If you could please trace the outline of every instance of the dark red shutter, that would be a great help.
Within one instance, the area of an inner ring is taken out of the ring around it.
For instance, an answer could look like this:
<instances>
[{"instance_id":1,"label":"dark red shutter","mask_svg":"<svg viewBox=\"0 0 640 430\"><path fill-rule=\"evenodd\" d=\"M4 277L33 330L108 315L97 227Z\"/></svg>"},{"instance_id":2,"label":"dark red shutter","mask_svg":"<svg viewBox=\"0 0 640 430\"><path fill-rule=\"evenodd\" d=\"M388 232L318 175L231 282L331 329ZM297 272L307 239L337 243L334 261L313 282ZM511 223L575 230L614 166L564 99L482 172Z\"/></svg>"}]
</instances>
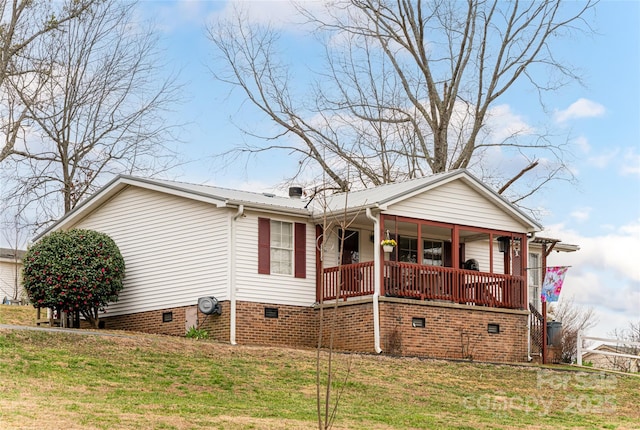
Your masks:
<instances>
[{"instance_id":1,"label":"dark red shutter","mask_svg":"<svg viewBox=\"0 0 640 430\"><path fill-rule=\"evenodd\" d=\"M306 224L300 223L295 223L294 240L294 263L295 267L294 270L296 278L306 278Z\"/></svg>"},{"instance_id":2,"label":"dark red shutter","mask_svg":"<svg viewBox=\"0 0 640 430\"><path fill-rule=\"evenodd\" d=\"M258 274L270 274L270 219L264 218L258 218Z\"/></svg>"}]
</instances>

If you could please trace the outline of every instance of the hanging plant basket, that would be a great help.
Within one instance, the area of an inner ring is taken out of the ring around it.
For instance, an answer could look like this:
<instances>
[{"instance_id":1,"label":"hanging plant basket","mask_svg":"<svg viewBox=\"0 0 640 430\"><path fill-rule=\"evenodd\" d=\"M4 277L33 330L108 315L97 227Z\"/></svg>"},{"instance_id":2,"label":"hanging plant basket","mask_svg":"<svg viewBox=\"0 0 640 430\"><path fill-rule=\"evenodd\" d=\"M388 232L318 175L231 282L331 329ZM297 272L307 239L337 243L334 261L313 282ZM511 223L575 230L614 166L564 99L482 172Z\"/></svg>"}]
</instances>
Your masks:
<instances>
[{"instance_id":1,"label":"hanging plant basket","mask_svg":"<svg viewBox=\"0 0 640 430\"><path fill-rule=\"evenodd\" d=\"M383 245L383 250L385 253L389 253L393 252L394 248L394 246L390 245Z\"/></svg>"}]
</instances>

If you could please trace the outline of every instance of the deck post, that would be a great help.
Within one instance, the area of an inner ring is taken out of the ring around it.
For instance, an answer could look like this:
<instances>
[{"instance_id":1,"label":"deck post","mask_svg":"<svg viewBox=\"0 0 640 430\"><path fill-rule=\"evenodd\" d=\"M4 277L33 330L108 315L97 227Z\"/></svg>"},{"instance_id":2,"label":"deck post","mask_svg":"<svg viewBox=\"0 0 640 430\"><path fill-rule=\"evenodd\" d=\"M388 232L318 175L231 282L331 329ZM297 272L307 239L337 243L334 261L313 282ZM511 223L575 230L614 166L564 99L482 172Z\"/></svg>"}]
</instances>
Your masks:
<instances>
[{"instance_id":1,"label":"deck post","mask_svg":"<svg viewBox=\"0 0 640 430\"><path fill-rule=\"evenodd\" d=\"M577 364L578 366L582 366L582 334L580 330L579 330L577 334Z\"/></svg>"},{"instance_id":2,"label":"deck post","mask_svg":"<svg viewBox=\"0 0 640 430\"><path fill-rule=\"evenodd\" d=\"M542 325L542 364L547 364L547 309L547 305L546 301L542 301L542 314L543 318Z\"/></svg>"}]
</instances>

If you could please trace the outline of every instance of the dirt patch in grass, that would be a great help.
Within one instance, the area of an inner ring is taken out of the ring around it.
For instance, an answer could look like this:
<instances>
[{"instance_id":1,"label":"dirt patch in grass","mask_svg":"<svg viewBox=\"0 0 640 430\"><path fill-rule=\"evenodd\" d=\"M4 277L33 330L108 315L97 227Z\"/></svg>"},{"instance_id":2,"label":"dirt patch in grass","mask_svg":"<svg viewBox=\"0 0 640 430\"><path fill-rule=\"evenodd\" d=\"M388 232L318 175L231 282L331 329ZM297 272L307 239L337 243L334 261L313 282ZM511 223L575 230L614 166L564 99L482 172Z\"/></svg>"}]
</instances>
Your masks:
<instances>
[{"instance_id":1,"label":"dirt patch in grass","mask_svg":"<svg viewBox=\"0 0 640 430\"><path fill-rule=\"evenodd\" d=\"M0 305L0 324L22 325L29 326L36 326L36 309L29 305L24 306L12 305Z\"/></svg>"}]
</instances>

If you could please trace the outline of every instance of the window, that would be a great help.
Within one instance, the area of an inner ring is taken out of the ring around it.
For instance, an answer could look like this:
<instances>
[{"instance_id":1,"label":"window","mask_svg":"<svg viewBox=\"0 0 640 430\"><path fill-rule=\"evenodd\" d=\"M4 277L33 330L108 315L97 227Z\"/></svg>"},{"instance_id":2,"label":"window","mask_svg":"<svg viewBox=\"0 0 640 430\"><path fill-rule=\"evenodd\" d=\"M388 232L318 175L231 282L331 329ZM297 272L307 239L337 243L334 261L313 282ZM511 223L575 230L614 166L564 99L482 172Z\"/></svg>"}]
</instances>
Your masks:
<instances>
[{"instance_id":1,"label":"window","mask_svg":"<svg viewBox=\"0 0 640 430\"><path fill-rule=\"evenodd\" d=\"M529 290L529 303L533 304L536 309L540 310L540 285L542 269L541 268L540 258L540 254L534 253L529 253L528 266L527 270L528 274Z\"/></svg>"},{"instance_id":2,"label":"window","mask_svg":"<svg viewBox=\"0 0 640 430\"><path fill-rule=\"evenodd\" d=\"M293 275L298 278L306 278L306 223L295 223L264 218L258 218L258 274L272 274Z\"/></svg>"},{"instance_id":3,"label":"window","mask_svg":"<svg viewBox=\"0 0 640 430\"><path fill-rule=\"evenodd\" d=\"M164 312L162 315L162 319L163 323L165 323L172 322L173 318L173 316L172 312Z\"/></svg>"},{"instance_id":4,"label":"window","mask_svg":"<svg viewBox=\"0 0 640 430\"><path fill-rule=\"evenodd\" d=\"M399 261L417 263L417 254L418 256L417 247L417 243L418 243L416 238L406 237L400 236L398 242L398 257Z\"/></svg>"},{"instance_id":5,"label":"window","mask_svg":"<svg viewBox=\"0 0 640 430\"><path fill-rule=\"evenodd\" d=\"M528 269L529 281L530 286L540 286L540 276L541 272L540 259L540 255L536 253L529 253Z\"/></svg>"},{"instance_id":6,"label":"window","mask_svg":"<svg viewBox=\"0 0 640 430\"><path fill-rule=\"evenodd\" d=\"M271 231L270 244L270 272L276 274L285 274L289 275L293 273L293 227L292 223L272 220L270 222Z\"/></svg>"},{"instance_id":7,"label":"window","mask_svg":"<svg viewBox=\"0 0 640 430\"><path fill-rule=\"evenodd\" d=\"M443 266L443 251L444 247L442 241L437 241L426 239L423 242L423 259L422 264L430 265L435 266Z\"/></svg>"}]
</instances>

